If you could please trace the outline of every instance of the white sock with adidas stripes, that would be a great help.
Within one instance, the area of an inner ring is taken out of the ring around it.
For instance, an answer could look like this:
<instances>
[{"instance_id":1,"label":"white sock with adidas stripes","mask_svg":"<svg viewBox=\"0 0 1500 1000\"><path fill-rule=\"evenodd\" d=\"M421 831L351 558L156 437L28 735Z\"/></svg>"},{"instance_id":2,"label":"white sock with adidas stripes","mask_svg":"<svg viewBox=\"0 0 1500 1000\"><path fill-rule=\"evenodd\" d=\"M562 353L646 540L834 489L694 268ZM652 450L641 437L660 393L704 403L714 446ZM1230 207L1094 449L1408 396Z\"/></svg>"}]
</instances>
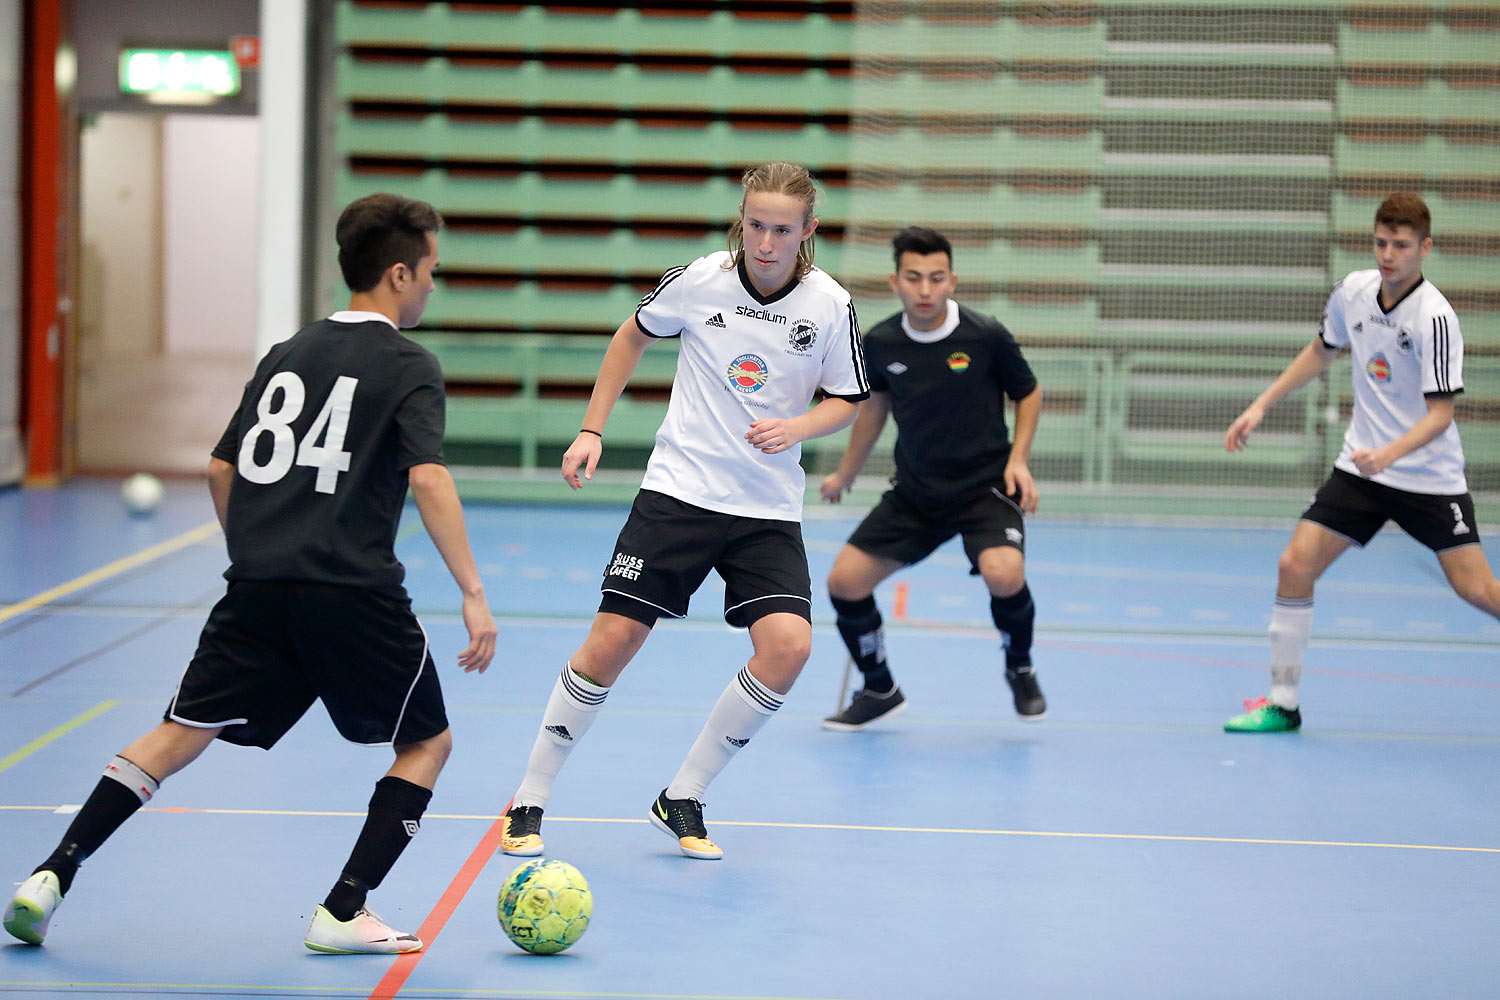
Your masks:
<instances>
[{"instance_id":1,"label":"white sock with adidas stripes","mask_svg":"<svg viewBox=\"0 0 1500 1000\"><path fill-rule=\"evenodd\" d=\"M513 799L513 806L545 807L554 781L572 750L594 722L610 690L589 682L565 665L550 696L528 763L526 773Z\"/></svg>"},{"instance_id":2,"label":"white sock with adidas stripes","mask_svg":"<svg viewBox=\"0 0 1500 1000\"><path fill-rule=\"evenodd\" d=\"M673 799L694 798L701 802L709 784L782 705L785 699L754 678L747 667L740 670L721 695L677 774L666 790L667 797Z\"/></svg>"}]
</instances>

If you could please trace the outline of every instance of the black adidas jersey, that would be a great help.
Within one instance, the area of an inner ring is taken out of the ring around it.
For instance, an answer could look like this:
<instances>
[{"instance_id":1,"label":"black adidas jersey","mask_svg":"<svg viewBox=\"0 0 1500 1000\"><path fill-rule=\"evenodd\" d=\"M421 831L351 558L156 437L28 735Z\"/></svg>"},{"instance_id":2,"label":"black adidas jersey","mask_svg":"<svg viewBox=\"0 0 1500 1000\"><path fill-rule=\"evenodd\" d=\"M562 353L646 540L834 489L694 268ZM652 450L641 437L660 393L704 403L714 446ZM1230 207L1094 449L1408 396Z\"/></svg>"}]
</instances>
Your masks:
<instances>
[{"instance_id":1,"label":"black adidas jersey","mask_svg":"<svg viewBox=\"0 0 1500 1000\"><path fill-rule=\"evenodd\" d=\"M226 535L231 565L224 575L230 580L301 580L388 589L400 586L405 572L394 553L395 537L408 486L407 469L421 463L442 462L445 407L442 373L436 358L375 313L342 313L311 324L264 356L213 455L236 466L228 507Z\"/></svg>"},{"instance_id":2,"label":"black adidas jersey","mask_svg":"<svg viewBox=\"0 0 1500 1000\"><path fill-rule=\"evenodd\" d=\"M871 390L889 393L891 412L897 427L893 487L916 503L943 507L1000 481L1011 450L1003 397L1019 400L1031 394L1038 382L1009 331L992 317L970 311L950 300L948 323L929 334L907 332L900 312L875 325L863 341Z\"/></svg>"}]
</instances>

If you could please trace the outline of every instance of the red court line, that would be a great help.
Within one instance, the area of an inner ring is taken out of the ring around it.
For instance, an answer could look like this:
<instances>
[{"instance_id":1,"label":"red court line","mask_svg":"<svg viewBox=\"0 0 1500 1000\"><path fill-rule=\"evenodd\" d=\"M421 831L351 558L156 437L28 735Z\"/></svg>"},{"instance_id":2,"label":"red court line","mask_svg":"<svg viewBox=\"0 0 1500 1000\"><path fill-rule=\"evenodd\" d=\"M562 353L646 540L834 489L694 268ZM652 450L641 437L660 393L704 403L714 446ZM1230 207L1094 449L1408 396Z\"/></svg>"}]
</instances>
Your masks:
<instances>
[{"instance_id":1,"label":"red court line","mask_svg":"<svg viewBox=\"0 0 1500 1000\"><path fill-rule=\"evenodd\" d=\"M367 1000L394 1000L453 913L499 846L504 824L503 811L483 837L422 924L416 933L425 945L421 951L398 956Z\"/></svg>"}]
</instances>

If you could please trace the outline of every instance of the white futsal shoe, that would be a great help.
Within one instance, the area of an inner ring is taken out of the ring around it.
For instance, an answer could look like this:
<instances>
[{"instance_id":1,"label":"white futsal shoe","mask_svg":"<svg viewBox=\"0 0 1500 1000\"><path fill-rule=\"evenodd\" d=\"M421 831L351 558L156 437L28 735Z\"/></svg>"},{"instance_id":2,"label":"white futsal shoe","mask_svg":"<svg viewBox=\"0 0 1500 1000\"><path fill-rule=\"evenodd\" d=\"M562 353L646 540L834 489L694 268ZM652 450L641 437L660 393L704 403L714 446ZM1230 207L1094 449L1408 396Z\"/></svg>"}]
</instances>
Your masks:
<instances>
[{"instance_id":1,"label":"white futsal shoe","mask_svg":"<svg viewBox=\"0 0 1500 1000\"><path fill-rule=\"evenodd\" d=\"M365 907L361 907L349 921L338 921L324 906L319 904L310 923L304 943L310 950L327 954L401 954L421 951L424 943L415 935L394 930Z\"/></svg>"},{"instance_id":2,"label":"white futsal shoe","mask_svg":"<svg viewBox=\"0 0 1500 1000\"><path fill-rule=\"evenodd\" d=\"M51 918L62 898L59 878L52 872L43 870L32 875L20 885L14 896L5 909L3 917L3 926L13 937L30 944L39 945L43 943Z\"/></svg>"}]
</instances>

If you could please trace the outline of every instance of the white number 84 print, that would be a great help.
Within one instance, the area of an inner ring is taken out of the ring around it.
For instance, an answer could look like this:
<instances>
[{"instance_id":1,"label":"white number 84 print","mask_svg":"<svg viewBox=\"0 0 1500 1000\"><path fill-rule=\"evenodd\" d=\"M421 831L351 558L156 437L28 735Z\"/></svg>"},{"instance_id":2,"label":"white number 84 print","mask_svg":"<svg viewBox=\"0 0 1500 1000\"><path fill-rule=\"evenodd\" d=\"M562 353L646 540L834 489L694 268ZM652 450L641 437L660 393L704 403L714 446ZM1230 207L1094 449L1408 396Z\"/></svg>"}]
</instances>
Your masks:
<instances>
[{"instance_id":1,"label":"white number 84 print","mask_svg":"<svg viewBox=\"0 0 1500 1000\"><path fill-rule=\"evenodd\" d=\"M238 458L238 472L248 480L258 484L274 483L284 477L295 464L317 468L316 492L335 493L338 474L349 469L351 454L342 449L358 379L344 375L337 379L321 410L298 447L290 423L302 413L306 392L302 381L294 372L279 372L270 379L256 406L258 419L243 439ZM273 435L273 450L265 465L256 465L255 456L258 441L264 432ZM273 399L279 389L282 393L281 406L272 410Z\"/></svg>"}]
</instances>

